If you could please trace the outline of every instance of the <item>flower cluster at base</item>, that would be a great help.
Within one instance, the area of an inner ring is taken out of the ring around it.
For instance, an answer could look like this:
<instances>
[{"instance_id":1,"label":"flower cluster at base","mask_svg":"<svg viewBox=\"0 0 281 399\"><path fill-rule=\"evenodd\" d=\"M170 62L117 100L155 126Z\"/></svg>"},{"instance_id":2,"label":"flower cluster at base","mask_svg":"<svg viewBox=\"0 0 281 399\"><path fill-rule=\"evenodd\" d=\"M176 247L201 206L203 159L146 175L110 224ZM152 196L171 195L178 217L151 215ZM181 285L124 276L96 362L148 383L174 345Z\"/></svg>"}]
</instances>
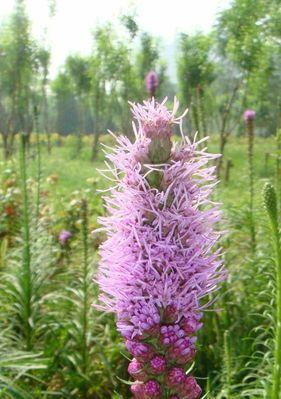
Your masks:
<instances>
[{"instance_id":1,"label":"flower cluster at base","mask_svg":"<svg viewBox=\"0 0 281 399\"><path fill-rule=\"evenodd\" d=\"M134 357L128 367L128 372L135 381L131 387L131 391L136 399L147 399L151 398L160 399L165 395L169 394L169 399L183 398L186 399L197 399L201 394L201 389L193 376L187 376L182 366L192 360L195 355L194 338L186 337L184 332L177 323L173 325L163 325L160 329L160 334L147 339L145 343L141 340L137 341L126 340L126 345L127 349ZM162 336L161 331L169 329L170 326L177 331L177 337L173 340L169 342Z\"/></svg>"},{"instance_id":2,"label":"flower cluster at base","mask_svg":"<svg viewBox=\"0 0 281 399\"><path fill-rule=\"evenodd\" d=\"M117 317L117 327L126 341L126 346L133 358L127 369L134 382L130 389L135 399L165 398L176 399L198 399L202 392L194 377L186 374L184 369L195 357L196 332L201 328L202 311L210 301L210 296L225 276L219 250L213 249L220 235L215 226L221 215L218 205L209 199L216 183L214 167L206 165L217 156L198 149L198 142L192 142L182 134L182 143L173 146L171 139L173 123L181 126L182 117L174 117L179 104L176 100L171 113L164 104L152 100L140 105L132 104L132 111L138 123L137 127L133 124L136 139L134 143L124 136L115 137L120 146L107 156L114 166L107 171L113 175L115 183L110 196L105 198L108 215L100 220L107 233L107 239L100 248L101 257L98 280L101 291L100 300L102 309L115 312Z\"/></svg>"}]
</instances>

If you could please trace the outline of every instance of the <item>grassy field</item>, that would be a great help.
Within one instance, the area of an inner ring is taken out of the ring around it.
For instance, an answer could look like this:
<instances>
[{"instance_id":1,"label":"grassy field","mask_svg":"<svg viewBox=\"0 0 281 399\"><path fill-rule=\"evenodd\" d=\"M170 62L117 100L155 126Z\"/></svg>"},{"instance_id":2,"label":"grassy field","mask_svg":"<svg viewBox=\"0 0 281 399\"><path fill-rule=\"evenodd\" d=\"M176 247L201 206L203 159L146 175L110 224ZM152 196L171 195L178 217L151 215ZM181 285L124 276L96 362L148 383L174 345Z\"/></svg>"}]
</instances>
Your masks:
<instances>
[{"instance_id":1,"label":"grassy field","mask_svg":"<svg viewBox=\"0 0 281 399\"><path fill-rule=\"evenodd\" d=\"M97 179L98 188L104 189L109 183L102 178L97 170L99 168L103 168L104 153L100 151L96 162L90 162L91 154L91 137L86 137L80 153L76 155L76 141L74 137L69 136L60 147L54 145L51 156L47 154L45 149L42 150L42 179L44 185L48 176L55 175L59 178L56 186L55 199L60 196L66 196L77 190L84 189L89 189L91 186L91 178ZM221 174L221 183L218 188L224 208L226 209L230 206L240 206L246 203L248 188L248 177L247 142L245 137L231 137L227 146L224 158L224 167ZM276 163L276 144L274 136L269 138L255 138L254 160L256 187L256 199L259 203L261 189L265 181L274 178ZM211 135L207 143L209 152L219 153L219 138L215 135ZM230 171L230 175L229 182L225 182L225 165L227 160L233 161L233 166ZM31 159L30 166L30 172L32 177L36 178L36 160ZM104 136L101 141L111 145L114 143L109 136Z\"/></svg>"},{"instance_id":2,"label":"grassy field","mask_svg":"<svg viewBox=\"0 0 281 399\"><path fill-rule=\"evenodd\" d=\"M24 285L21 267L26 267L22 253L26 241L21 234L21 229L26 223L22 210L24 206L21 195L14 189L22 187L22 180L20 176L18 154L8 163L1 161L1 193L4 204L9 204L10 209L2 205L1 212L2 229L1 244L0 361L0 398L45 398L54 396L61 398L129 398L127 385L119 381L127 379L126 369L127 363L122 342L115 329L113 316L101 313L92 307L97 297L97 286L91 281L98 263L96 250L103 236L90 233L98 226L97 217L104 213L101 195L97 190L106 188L110 184L100 177L97 169L102 167L104 158L101 150L95 163L90 162L91 137L84 137L81 151L77 154L75 138L69 137L61 141L59 146L55 141L50 156L42 144L41 153L39 217L36 213L38 189L38 161L35 142L31 147L27 159L27 181L29 200L30 251L31 257L29 270L34 297L31 301L30 325L25 326L25 288L20 289L20 283ZM254 218L257 235L257 249L253 256L250 246L248 201L249 203L249 183L247 157L247 144L244 137L232 137L227 146L225 159L234 162L227 182L224 177L225 170L214 198L222 203L224 214L223 227L229 231L222 241L228 277L216 305L216 312L206 312L203 328L199 335L198 348L194 374L199 378L208 398L263 398L266 384L271 375L272 347L272 318L274 314L274 281L271 257L271 241L262 196L262 189L266 180L275 183L276 151L275 138L256 138L254 149L254 167L255 185ZM71 230L72 236L66 247L61 245L58 238L62 229ZM209 152L218 152L218 136L211 136L208 142ZM107 135L101 139L106 142L111 140Z\"/></svg>"}]
</instances>

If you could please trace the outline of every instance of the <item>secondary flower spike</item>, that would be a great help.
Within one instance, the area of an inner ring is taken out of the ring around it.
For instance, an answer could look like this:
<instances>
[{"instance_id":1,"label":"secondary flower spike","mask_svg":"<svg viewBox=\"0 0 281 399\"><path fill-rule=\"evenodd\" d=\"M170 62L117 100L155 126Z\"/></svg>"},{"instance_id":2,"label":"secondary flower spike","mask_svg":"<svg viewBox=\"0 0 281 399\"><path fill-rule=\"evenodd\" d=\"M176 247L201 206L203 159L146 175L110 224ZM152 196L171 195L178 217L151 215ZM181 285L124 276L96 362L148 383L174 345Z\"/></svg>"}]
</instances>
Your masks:
<instances>
[{"instance_id":1,"label":"secondary flower spike","mask_svg":"<svg viewBox=\"0 0 281 399\"><path fill-rule=\"evenodd\" d=\"M156 95L157 90L159 83L159 81L157 73L154 71L152 70L148 72L145 78L146 87L148 96L151 97L157 96Z\"/></svg>"},{"instance_id":2,"label":"secondary flower spike","mask_svg":"<svg viewBox=\"0 0 281 399\"><path fill-rule=\"evenodd\" d=\"M135 398L176 398L195 399L200 397L201 390L194 377L185 374L185 366L194 359L196 352L196 333L202 326L202 313L209 300L201 301L205 297L209 297L225 276L219 249L214 249L221 234L215 228L221 216L219 208L210 198L216 182L214 167L207 164L218 156L198 149L198 142L192 142L182 134L182 143L172 145L171 137L174 124L181 126L182 117L175 117L179 103L175 100L173 111L169 111L164 102L158 103L153 99L141 105L131 104L133 115L136 121L133 125L136 139L133 144L126 136L115 137L119 146L106 156L114 166L106 171L115 182L110 195L106 199L107 216L100 220L107 233L107 239L100 247L100 262L98 280L101 292L100 296L101 308L116 313L118 329L126 341L126 347L132 356L128 370L134 382L130 389Z\"/></svg>"},{"instance_id":3,"label":"secondary flower spike","mask_svg":"<svg viewBox=\"0 0 281 399\"><path fill-rule=\"evenodd\" d=\"M253 121L254 120L256 116L256 112L255 111L251 109L247 109L244 113L244 116L243 114L245 122Z\"/></svg>"}]
</instances>

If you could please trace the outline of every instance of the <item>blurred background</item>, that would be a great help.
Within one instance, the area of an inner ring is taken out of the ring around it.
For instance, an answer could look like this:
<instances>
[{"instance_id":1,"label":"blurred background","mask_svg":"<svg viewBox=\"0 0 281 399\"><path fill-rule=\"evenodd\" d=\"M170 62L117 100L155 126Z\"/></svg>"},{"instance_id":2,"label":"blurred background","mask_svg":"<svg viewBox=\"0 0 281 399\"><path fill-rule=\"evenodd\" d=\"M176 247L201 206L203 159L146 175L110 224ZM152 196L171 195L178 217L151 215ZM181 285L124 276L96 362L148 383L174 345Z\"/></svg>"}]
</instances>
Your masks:
<instances>
[{"instance_id":1,"label":"blurred background","mask_svg":"<svg viewBox=\"0 0 281 399\"><path fill-rule=\"evenodd\" d=\"M222 203L225 217L221 227L228 232L222 243L228 275L214 312L205 312L204 327L200 332L194 372L209 399L267 398L273 363L275 299L275 280L271 235L264 210L261 190L267 180L276 185L278 202L281 198L281 23L281 0L175 0L171 2L140 0L131 1L123 0L0 0L0 341L0 398L34 399L54 397L72 399L130 398L127 371L127 356L115 325L114 316L100 312L91 305L97 302L98 290L92 279L98 264L97 249L104 238L97 219L105 213L101 191L112 184L97 172L104 167L104 145L115 146L107 130L132 138L132 118L128 101L140 102L153 96L161 102L167 95L167 106L172 107L174 95L180 100L180 112L190 108L184 123L184 132L192 138L197 130L199 139L209 135L208 150L223 155L216 164L220 184L213 199ZM250 128L244 121L242 113L249 108L256 112ZM179 140L179 132L175 132L175 140Z\"/></svg>"},{"instance_id":2,"label":"blurred background","mask_svg":"<svg viewBox=\"0 0 281 399\"><path fill-rule=\"evenodd\" d=\"M183 108L189 106L191 110L190 126L193 130L200 130L200 121L206 134L220 130L239 130L241 109L248 103L258 111L259 133L265 136L275 133L279 99L280 78L277 66L280 61L279 44L278 2L262 2L254 4L245 1L231 6L228 0L188 2L177 0L171 6L157 1L147 2L106 1L98 5L89 0L79 2L62 0L57 2L49 0L22 1L4 0L0 6L1 28L1 131L4 143L15 134L6 129L32 131L32 118L34 105L40 108L39 125L41 131L54 132L64 135L77 133L97 135L109 128L127 134L131 128L127 100L140 101L146 96L144 80L149 70L155 70L159 77L158 98L179 96ZM199 122L199 107L202 115ZM97 149L93 147L93 156Z\"/></svg>"}]
</instances>

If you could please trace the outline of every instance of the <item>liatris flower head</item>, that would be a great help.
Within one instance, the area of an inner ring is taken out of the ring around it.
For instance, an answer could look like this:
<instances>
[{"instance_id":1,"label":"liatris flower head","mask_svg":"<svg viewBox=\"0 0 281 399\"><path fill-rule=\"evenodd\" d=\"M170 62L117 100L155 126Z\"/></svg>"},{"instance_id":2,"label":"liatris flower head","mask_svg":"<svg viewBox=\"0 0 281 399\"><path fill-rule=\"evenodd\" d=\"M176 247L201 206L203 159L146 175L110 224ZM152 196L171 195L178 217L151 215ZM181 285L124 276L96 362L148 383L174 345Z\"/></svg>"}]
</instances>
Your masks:
<instances>
[{"instance_id":1,"label":"liatris flower head","mask_svg":"<svg viewBox=\"0 0 281 399\"><path fill-rule=\"evenodd\" d=\"M145 398L148 399L160 399L162 396L162 390L160 385L158 381L152 380L150 380L144 384L144 388Z\"/></svg>"},{"instance_id":2,"label":"liatris flower head","mask_svg":"<svg viewBox=\"0 0 281 399\"><path fill-rule=\"evenodd\" d=\"M186 375L184 370L182 368L178 367L172 367L168 372L166 376L166 382L168 387L171 388L175 388L177 387L185 381L185 379Z\"/></svg>"},{"instance_id":3,"label":"liatris flower head","mask_svg":"<svg viewBox=\"0 0 281 399\"><path fill-rule=\"evenodd\" d=\"M199 322L202 316L202 314L192 314L192 313L185 317L183 318L181 322L181 327L184 331L186 334L191 335L195 333L202 327L202 323Z\"/></svg>"},{"instance_id":4,"label":"liatris flower head","mask_svg":"<svg viewBox=\"0 0 281 399\"><path fill-rule=\"evenodd\" d=\"M251 109L247 109L244 113L244 116L243 114L245 122L253 121L254 120L256 116L256 112L255 111Z\"/></svg>"},{"instance_id":5,"label":"liatris flower head","mask_svg":"<svg viewBox=\"0 0 281 399\"><path fill-rule=\"evenodd\" d=\"M142 381L142 382L147 380L148 379L148 375L146 371L143 368L143 364L136 359L134 358L129 364L128 368L128 372L135 380Z\"/></svg>"},{"instance_id":6,"label":"liatris flower head","mask_svg":"<svg viewBox=\"0 0 281 399\"><path fill-rule=\"evenodd\" d=\"M155 355L150 362L150 368L153 374L161 374L165 372L167 365L167 363L165 357L163 356Z\"/></svg>"},{"instance_id":7,"label":"liatris flower head","mask_svg":"<svg viewBox=\"0 0 281 399\"><path fill-rule=\"evenodd\" d=\"M131 387L131 391L136 399L145 399L144 384L137 382L135 382Z\"/></svg>"},{"instance_id":8,"label":"liatris flower head","mask_svg":"<svg viewBox=\"0 0 281 399\"><path fill-rule=\"evenodd\" d=\"M100 308L116 313L118 329L126 341L126 347L133 358L127 371L136 380L131 387L134 397L143 399L167 397L178 398L198 398L202 390L193 383L195 377L185 374L184 367L194 359L196 352L196 333L202 326L202 297L211 295L225 276L219 250L214 248L220 235L215 226L220 219L220 209L210 198L215 183L215 168L207 164L218 157L198 148L198 142L192 142L182 134L182 143L174 145L171 138L174 124L181 125L182 118L175 117L179 105L176 100L172 111L168 110L164 102L158 103L153 99L141 105L132 104L132 111L138 125L134 127L136 139L133 143L126 137L116 137L119 147L107 157L114 165L108 171L116 182L110 196L106 198L107 217L99 219L107 234L107 239L100 247L101 257L98 280L100 287Z\"/></svg>"},{"instance_id":9,"label":"liatris flower head","mask_svg":"<svg viewBox=\"0 0 281 399\"><path fill-rule=\"evenodd\" d=\"M170 138L172 134L172 125L177 122L180 118L175 118L175 114L177 111L179 105L176 101L172 112L167 109L165 102L161 103L157 103L154 98L150 101L144 101L143 105L131 103L132 111L134 118L138 121L139 127L139 132L143 134L146 137L151 139L158 138Z\"/></svg>"},{"instance_id":10,"label":"liatris flower head","mask_svg":"<svg viewBox=\"0 0 281 399\"><path fill-rule=\"evenodd\" d=\"M159 163L167 162L171 154L172 143L171 138L173 132L172 125L180 123L181 118L176 118L175 115L180 104L175 100L173 111L169 111L165 105L165 101L161 103L157 103L154 98L150 101L144 101L143 105L131 103L132 111L134 118L137 120L140 134L151 140L146 142L148 162Z\"/></svg>"},{"instance_id":11,"label":"liatris flower head","mask_svg":"<svg viewBox=\"0 0 281 399\"><path fill-rule=\"evenodd\" d=\"M153 70L152 70L148 72L145 78L146 87L148 96L150 97L154 97L156 94L157 89L159 84L159 81L157 73Z\"/></svg>"},{"instance_id":12,"label":"liatris flower head","mask_svg":"<svg viewBox=\"0 0 281 399\"><path fill-rule=\"evenodd\" d=\"M202 391L200 387L197 383L195 378L192 376L186 376L184 380L180 386L178 390L182 398L187 399L196 399L201 395Z\"/></svg>"},{"instance_id":13,"label":"liatris flower head","mask_svg":"<svg viewBox=\"0 0 281 399\"><path fill-rule=\"evenodd\" d=\"M65 230L61 230L59 234L59 241L62 246L68 245L67 244L72 236L72 233L69 231Z\"/></svg>"},{"instance_id":14,"label":"liatris flower head","mask_svg":"<svg viewBox=\"0 0 281 399\"><path fill-rule=\"evenodd\" d=\"M187 337L183 338L181 338L176 341L168 351L168 356L170 360L175 361L179 364L185 364L192 360L194 357L196 353L194 344L196 340L196 337L191 338Z\"/></svg>"}]
</instances>

